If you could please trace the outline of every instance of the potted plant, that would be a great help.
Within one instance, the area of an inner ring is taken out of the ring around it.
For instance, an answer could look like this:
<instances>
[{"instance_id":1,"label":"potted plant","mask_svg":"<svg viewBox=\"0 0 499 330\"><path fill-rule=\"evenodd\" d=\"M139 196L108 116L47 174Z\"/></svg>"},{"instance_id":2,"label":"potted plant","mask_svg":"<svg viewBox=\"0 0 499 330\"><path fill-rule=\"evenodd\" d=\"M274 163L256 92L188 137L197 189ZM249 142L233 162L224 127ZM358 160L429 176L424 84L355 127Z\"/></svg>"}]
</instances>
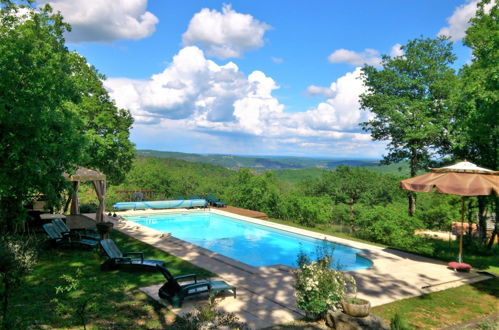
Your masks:
<instances>
[{"instance_id":1,"label":"potted plant","mask_svg":"<svg viewBox=\"0 0 499 330\"><path fill-rule=\"evenodd\" d=\"M344 313L351 316L356 317L365 317L369 315L371 307L370 302L366 300L360 298L354 297L345 297L341 302Z\"/></svg>"}]
</instances>

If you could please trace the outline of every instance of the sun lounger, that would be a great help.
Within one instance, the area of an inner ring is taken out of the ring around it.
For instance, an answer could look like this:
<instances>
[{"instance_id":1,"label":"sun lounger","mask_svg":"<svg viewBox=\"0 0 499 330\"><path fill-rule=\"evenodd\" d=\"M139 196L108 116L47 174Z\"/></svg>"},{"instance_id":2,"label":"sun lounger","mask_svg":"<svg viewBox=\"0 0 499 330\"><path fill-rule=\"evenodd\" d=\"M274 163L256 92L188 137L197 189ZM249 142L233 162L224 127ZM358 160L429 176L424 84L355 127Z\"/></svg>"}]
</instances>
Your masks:
<instances>
[{"instance_id":1,"label":"sun lounger","mask_svg":"<svg viewBox=\"0 0 499 330\"><path fill-rule=\"evenodd\" d=\"M173 277L170 272L165 268L161 266L158 266L159 271L163 274L167 282L160 288L158 293L160 298L166 299L174 307L181 307L185 297L191 296L204 293L208 293L210 295L215 295L219 292L224 291L231 291L235 299L236 297L236 287L230 285L223 281L197 281L197 274L188 274ZM190 279L191 283L181 285L179 282L184 281Z\"/></svg>"},{"instance_id":2,"label":"sun lounger","mask_svg":"<svg viewBox=\"0 0 499 330\"><path fill-rule=\"evenodd\" d=\"M101 265L101 269L106 270L110 270L122 268L133 270L153 271L157 271L156 266L164 266L164 262L159 260L144 259L143 252L132 252L122 253L116 245L112 239L105 239L100 242L103 249L107 255L109 259Z\"/></svg>"},{"instance_id":3,"label":"sun lounger","mask_svg":"<svg viewBox=\"0 0 499 330\"><path fill-rule=\"evenodd\" d=\"M64 234L52 223L48 223L43 225L45 231L49 237L52 245L58 247L65 247L88 248L94 248L98 245L98 241L81 238L73 238L68 234Z\"/></svg>"},{"instance_id":4,"label":"sun lounger","mask_svg":"<svg viewBox=\"0 0 499 330\"><path fill-rule=\"evenodd\" d=\"M87 230L86 229L81 231L71 230L70 229L62 219L53 219L52 222L54 225L63 235L68 234L73 237L97 240L97 241L101 239L100 234L95 231Z\"/></svg>"}]
</instances>

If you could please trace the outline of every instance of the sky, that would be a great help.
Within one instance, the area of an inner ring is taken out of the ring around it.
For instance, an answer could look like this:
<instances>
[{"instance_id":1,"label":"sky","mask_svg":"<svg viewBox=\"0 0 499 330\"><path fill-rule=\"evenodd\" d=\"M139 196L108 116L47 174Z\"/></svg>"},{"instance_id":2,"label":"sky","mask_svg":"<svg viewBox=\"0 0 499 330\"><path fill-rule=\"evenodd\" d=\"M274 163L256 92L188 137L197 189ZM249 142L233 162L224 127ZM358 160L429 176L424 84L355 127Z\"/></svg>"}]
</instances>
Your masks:
<instances>
[{"instance_id":1,"label":"sky","mask_svg":"<svg viewBox=\"0 0 499 330\"><path fill-rule=\"evenodd\" d=\"M415 38L447 35L455 42L456 70L470 60L471 51L461 44L464 32L476 10L476 1L456 0L367 0L347 1L331 0L213 1L127 0L40 0L37 4L49 3L56 10L60 11L73 30L66 35L67 47L86 57L87 61L108 77L103 84L119 107L129 109L135 120L130 137L137 148L182 152L251 155L282 155L322 157L379 158L385 153L385 142L374 142L368 132L363 131L358 124L373 117L370 111L359 109L358 96L366 90L360 78L360 69L365 63L379 67L381 55L404 56L400 46Z\"/></svg>"}]
</instances>

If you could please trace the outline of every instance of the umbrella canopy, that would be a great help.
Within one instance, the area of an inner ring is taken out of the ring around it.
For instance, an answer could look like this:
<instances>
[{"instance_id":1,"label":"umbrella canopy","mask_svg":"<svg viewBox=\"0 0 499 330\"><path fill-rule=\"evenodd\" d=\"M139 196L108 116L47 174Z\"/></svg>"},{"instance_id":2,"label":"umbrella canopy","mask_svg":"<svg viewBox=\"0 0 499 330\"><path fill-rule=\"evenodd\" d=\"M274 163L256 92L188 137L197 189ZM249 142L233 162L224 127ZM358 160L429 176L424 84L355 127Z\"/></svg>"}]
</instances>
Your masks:
<instances>
[{"instance_id":1,"label":"umbrella canopy","mask_svg":"<svg viewBox=\"0 0 499 330\"><path fill-rule=\"evenodd\" d=\"M400 186L402 189L419 192L427 192L436 191L441 193L458 195L463 197L461 205L461 229L463 228L464 216L464 196L499 195L499 171L494 171L479 167L472 163L464 161L447 167L437 168L431 169L431 172L426 174L401 181ZM460 236L459 262L462 262L462 234Z\"/></svg>"}]
</instances>

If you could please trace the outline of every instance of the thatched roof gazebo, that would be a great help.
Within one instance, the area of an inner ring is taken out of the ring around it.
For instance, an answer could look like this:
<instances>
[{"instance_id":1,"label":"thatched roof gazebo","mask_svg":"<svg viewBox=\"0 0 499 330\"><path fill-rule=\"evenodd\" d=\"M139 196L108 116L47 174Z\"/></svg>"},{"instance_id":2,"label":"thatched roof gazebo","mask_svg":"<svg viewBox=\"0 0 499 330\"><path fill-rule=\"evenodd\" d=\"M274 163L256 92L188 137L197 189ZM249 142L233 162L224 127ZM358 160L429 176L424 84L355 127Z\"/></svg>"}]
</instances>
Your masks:
<instances>
[{"instance_id":1,"label":"thatched roof gazebo","mask_svg":"<svg viewBox=\"0 0 499 330\"><path fill-rule=\"evenodd\" d=\"M95 219L97 223L102 222L104 218L105 203L106 183L106 176L102 173L91 169L85 168L78 168L76 172L72 175L65 173L63 174L66 180L73 182L73 193L71 197L71 202L70 215L79 215L80 211L78 199L78 193L80 182L85 182L92 181L99 201L98 209L97 210Z\"/></svg>"}]
</instances>

